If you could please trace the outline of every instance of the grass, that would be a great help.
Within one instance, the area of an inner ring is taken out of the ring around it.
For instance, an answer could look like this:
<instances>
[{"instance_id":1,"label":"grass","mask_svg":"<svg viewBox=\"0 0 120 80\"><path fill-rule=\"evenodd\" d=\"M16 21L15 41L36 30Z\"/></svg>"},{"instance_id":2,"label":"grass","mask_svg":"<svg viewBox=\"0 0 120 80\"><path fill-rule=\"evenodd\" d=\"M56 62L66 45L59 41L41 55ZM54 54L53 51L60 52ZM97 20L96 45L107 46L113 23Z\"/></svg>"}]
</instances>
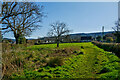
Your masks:
<instances>
[{"instance_id":1,"label":"grass","mask_svg":"<svg viewBox=\"0 0 120 80\"><path fill-rule=\"evenodd\" d=\"M61 43L59 48L56 47L56 44L51 44L35 45L24 48L21 50L17 52L13 51L13 55L11 55L12 53L9 54L10 57L14 55L18 58L10 59L9 59L9 63L14 63L14 65L18 65L17 69L20 69L16 71L13 70L11 73L13 74L8 73L7 76L8 74L10 78L48 78L119 78L120 75L118 74L120 70L120 66L119 68L120 63L120 59L116 56L110 52L104 51L104 50L99 48L91 43ZM4 64L4 65L10 66L6 64L5 63L5 61ZM9 55L3 55L4 57ZM9 71L8 69L7 73ZM24 67L23 65L24 63ZM20 61L17 61L18 60ZM53 66L50 66L51 65Z\"/></svg>"}]
</instances>

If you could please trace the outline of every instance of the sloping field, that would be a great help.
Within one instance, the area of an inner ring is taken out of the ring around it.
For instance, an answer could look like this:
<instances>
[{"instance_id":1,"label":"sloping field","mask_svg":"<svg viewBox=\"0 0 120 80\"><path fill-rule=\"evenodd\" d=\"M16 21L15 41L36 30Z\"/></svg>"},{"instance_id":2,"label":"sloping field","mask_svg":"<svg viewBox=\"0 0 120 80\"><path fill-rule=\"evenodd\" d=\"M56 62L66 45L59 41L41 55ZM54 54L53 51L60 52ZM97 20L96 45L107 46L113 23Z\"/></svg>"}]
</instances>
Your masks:
<instances>
[{"instance_id":1,"label":"sloping field","mask_svg":"<svg viewBox=\"0 0 120 80\"><path fill-rule=\"evenodd\" d=\"M49 78L110 78L112 79L119 78L120 74L119 73L120 69L119 64L120 66L120 59L116 56L110 52L107 52L102 49L99 48L91 43L62 43L59 48L56 48L56 44L52 44L36 45L28 47L25 50L21 55L20 53L19 56L23 56L23 55L25 56L21 58L23 59L23 58L28 61L24 64L23 71L19 73L15 72L15 73L11 75L11 78ZM26 53L25 51L29 51L29 54L28 52Z\"/></svg>"}]
</instances>

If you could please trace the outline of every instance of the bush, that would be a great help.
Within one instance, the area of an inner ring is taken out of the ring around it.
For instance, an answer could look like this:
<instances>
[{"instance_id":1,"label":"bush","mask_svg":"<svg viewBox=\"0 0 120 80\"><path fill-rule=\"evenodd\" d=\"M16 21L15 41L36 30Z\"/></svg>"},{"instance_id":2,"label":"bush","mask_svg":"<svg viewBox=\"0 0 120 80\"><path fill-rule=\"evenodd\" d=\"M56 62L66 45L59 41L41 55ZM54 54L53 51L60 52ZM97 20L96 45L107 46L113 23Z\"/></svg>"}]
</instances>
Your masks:
<instances>
[{"instance_id":1,"label":"bush","mask_svg":"<svg viewBox=\"0 0 120 80\"><path fill-rule=\"evenodd\" d=\"M47 66L54 67L63 65L63 60L60 58L57 57L53 58L48 61Z\"/></svg>"},{"instance_id":2,"label":"bush","mask_svg":"<svg viewBox=\"0 0 120 80\"><path fill-rule=\"evenodd\" d=\"M109 51L116 54L119 58L120 56L120 44L116 43L104 43L95 41L93 42L92 43L101 48L107 51Z\"/></svg>"}]
</instances>

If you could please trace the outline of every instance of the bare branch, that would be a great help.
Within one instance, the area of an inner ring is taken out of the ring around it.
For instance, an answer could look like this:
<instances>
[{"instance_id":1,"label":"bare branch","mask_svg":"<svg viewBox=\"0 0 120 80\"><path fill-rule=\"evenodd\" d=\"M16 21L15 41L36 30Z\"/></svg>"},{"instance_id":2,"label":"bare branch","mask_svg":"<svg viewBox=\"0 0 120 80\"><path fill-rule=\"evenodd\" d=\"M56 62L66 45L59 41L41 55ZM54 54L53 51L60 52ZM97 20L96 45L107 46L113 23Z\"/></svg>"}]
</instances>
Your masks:
<instances>
[{"instance_id":1,"label":"bare branch","mask_svg":"<svg viewBox=\"0 0 120 80\"><path fill-rule=\"evenodd\" d=\"M56 40L54 41L57 41L57 47L59 47L60 37L62 37L62 35L66 36L64 35L70 32L70 31L67 27L67 25L65 23L61 22L57 22L50 25L51 26L51 30L47 33L48 36L52 36L55 37Z\"/></svg>"},{"instance_id":2,"label":"bare branch","mask_svg":"<svg viewBox=\"0 0 120 80\"><path fill-rule=\"evenodd\" d=\"M3 3L2 16L3 16L2 21L2 23L6 26L2 27L4 31L5 30L6 30L5 32L13 31L15 38L17 38L21 35L26 35L26 36L30 35L31 32L37 28L41 27L39 23L42 21L42 17L44 17L43 13L41 9L41 7L39 7L35 4L30 2L31 3L27 2L22 2L20 3L16 2L13 2L9 3ZM9 29L11 30L8 30Z\"/></svg>"}]
</instances>

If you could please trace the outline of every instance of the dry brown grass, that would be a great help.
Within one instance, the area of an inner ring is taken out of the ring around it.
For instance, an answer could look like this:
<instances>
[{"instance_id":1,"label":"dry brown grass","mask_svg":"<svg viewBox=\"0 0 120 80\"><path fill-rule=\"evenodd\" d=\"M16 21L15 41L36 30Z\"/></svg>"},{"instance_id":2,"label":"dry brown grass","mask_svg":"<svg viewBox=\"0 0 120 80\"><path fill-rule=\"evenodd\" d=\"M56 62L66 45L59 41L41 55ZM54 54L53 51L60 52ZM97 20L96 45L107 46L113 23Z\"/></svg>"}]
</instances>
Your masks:
<instances>
[{"instance_id":1,"label":"dry brown grass","mask_svg":"<svg viewBox=\"0 0 120 80\"><path fill-rule=\"evenodd\" d=\"M8 77L13 73L17 72L21 72L23 70L23 66L25 62L25 59L23 59L23 56L19 56L17 53L24 51L23 49L27 46L23 45L25 46L21 45L11 44L5 43L0 44L2 45L2 73L3 77L9 76Z\"/></svg>"}]
</instances>

